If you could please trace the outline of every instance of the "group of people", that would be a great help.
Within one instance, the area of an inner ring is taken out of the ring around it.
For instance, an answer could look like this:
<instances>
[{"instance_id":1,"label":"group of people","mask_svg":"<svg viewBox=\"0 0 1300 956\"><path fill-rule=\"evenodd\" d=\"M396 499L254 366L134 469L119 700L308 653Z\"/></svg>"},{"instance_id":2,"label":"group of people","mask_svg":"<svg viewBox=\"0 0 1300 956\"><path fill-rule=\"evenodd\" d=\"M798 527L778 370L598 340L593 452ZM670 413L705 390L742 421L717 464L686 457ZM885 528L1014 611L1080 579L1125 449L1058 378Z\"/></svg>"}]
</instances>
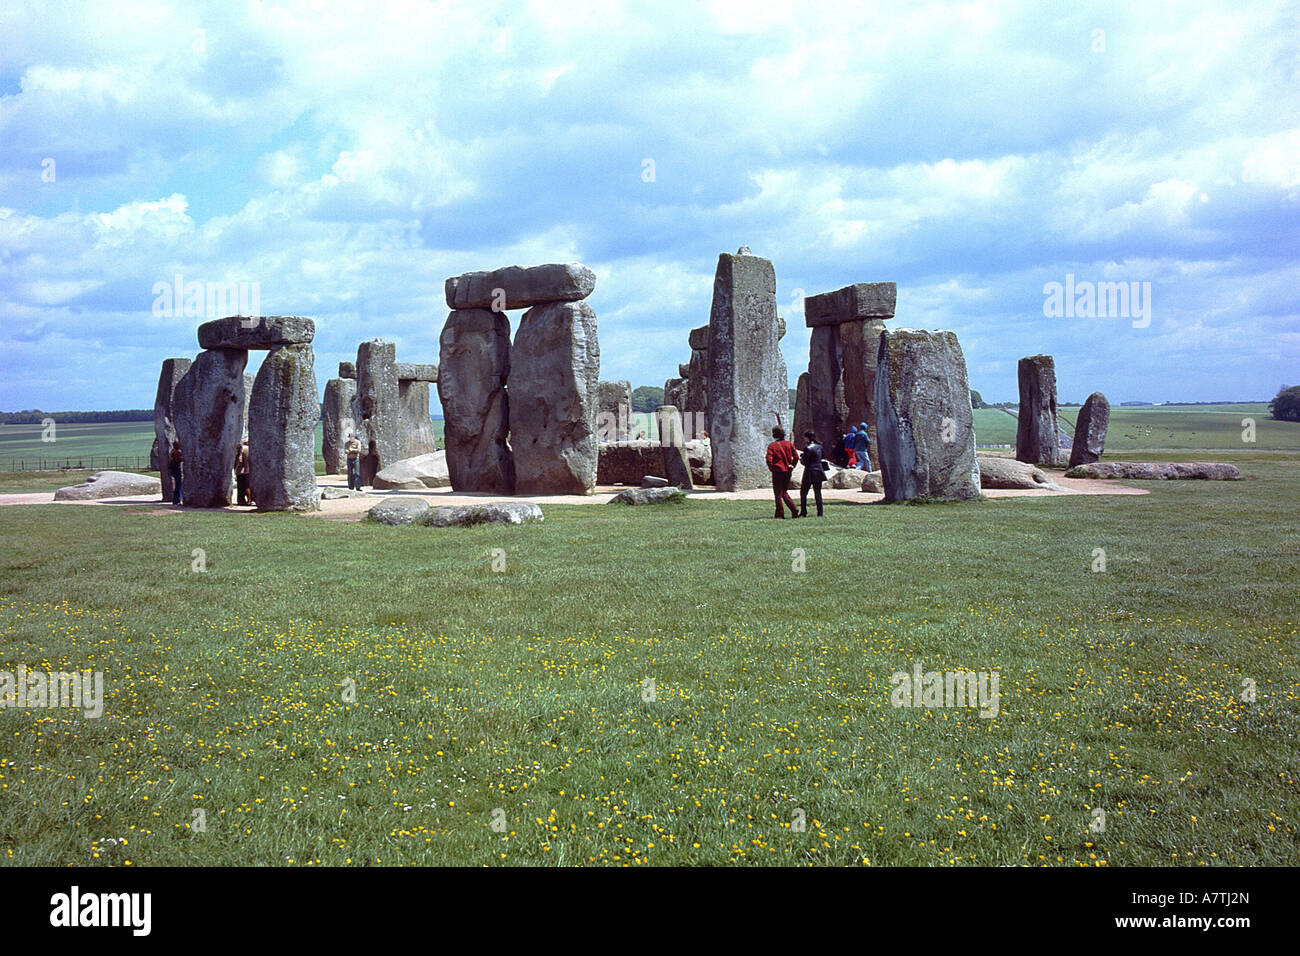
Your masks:
<instances>
[{"instance_id":1,"label":"group of people","mask_svg":"<svg viewBox=\"0 0 1300 956\"><path fill-rule=\"evenodd\" d=\"M784 429L778 426L772 429L773 442L767 447L766 462L771 474L776 508L774 518L785 519L785 507L789 508L792 517L808 517L807 502L809 490L813 490L817 517L823 517L822 485L827 478L827 470L830 464L825 458L824 448L811 429L803 433L805 445L801 453L786 439ZM848 467L871 471L868 449L871 442L866 423L854 427L837 442L837 453L843 453ZM792 472L796 464L803 465L803 474L800 486L800 505L796 506L789 493Z\"/></svg>"},{"instance_id":2,"label":"group of people","mask_svg":"<svg viewBox=\"0 0 1300 956\"><path fill-rule=\"evenodd\" d=\"M242 505L250 505L254 503L249 482L250 468L250 456L248 439L243 439L236 453L234 464L237 492L237 504ZM184 456L179 440L174 440L168 456L168 468L173 487L172 504L180 506L183 502L183 468Z\"/></svg>"}]
</instances>

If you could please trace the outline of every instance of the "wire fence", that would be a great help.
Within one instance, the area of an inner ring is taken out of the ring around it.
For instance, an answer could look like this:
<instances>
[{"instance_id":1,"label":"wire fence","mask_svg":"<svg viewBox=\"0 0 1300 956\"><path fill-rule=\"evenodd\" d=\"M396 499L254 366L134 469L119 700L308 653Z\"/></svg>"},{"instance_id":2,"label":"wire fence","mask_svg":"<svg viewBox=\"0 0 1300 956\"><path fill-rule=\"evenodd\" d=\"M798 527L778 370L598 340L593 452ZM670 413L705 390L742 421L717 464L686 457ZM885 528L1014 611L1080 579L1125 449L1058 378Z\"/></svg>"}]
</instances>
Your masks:
<instances>
[{"instance_id":1,"label":"wire fence","mask_svg":"<svg viewBox=\"0 0 1300 956\"><path fill-rule=\"evenodd\" d=\"M104 470L145 471L150 470L150 456L70 456L62 458L29 457L9 457L10 472L88 470Z\"/></svg>"}]
</instances>

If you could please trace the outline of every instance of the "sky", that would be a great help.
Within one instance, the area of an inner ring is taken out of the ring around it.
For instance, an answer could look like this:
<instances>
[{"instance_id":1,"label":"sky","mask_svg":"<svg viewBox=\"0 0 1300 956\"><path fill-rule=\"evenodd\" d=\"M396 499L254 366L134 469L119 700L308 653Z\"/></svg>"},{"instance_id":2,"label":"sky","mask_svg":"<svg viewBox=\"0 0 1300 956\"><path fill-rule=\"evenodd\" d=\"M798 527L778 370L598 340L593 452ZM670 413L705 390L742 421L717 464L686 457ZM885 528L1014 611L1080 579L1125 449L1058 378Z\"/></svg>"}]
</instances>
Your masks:
<instances>
[{"instance_id":1,"label":"sky","mask_svg":"<svg viewBox=\"0 0 1300 956\"><path fill-rule=\"evenodd\" d=\"M1300 378L1300 11L1289 3L890 3L745 0L482 2L6 2L0 6L0 411L151 408L162 359L196 354L198 317L164 301L177 282L256 287L260 312L314 317L318 388L369 338L396 341L399 361L437 362L447 276L513 264L582 261L595 271L602 379L661 386L689 358L688 329L707 323L717 256L745 245L774 262L791 387L809 360L801 297L864 281L898 282L896 326L956 331L973 386L986 401L1015 401L1018 357L1054 354L1061 401L1078 401L1100 389L1114 402L1266 400Z\"/></svg>"}]
</instances>

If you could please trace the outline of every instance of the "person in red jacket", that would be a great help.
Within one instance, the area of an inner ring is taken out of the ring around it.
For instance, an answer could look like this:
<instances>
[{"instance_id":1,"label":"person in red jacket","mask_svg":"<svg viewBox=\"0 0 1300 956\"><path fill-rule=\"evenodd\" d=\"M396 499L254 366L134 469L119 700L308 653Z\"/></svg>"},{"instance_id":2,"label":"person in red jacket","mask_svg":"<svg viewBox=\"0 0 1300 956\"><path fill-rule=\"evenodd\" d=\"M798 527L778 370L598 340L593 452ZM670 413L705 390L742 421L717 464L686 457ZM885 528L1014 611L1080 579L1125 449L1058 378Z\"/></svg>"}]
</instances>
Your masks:
<instances>
[{"instance_id":1,"label":"person in red jacket","mask_svg":"<svg viewBox=\"0 0 1300 956\"><path fill-rule=\"evenodd\" d=\"M798 459L797 451L792 443L786 440L784 430L778 426L772 429L773 442L767 447L766 462L771 474L776 507L774 518L784 519L784 505L788 505L792 517L798 517L799 512L788 492L792 470Z\"/></svg>"}]
</instances>

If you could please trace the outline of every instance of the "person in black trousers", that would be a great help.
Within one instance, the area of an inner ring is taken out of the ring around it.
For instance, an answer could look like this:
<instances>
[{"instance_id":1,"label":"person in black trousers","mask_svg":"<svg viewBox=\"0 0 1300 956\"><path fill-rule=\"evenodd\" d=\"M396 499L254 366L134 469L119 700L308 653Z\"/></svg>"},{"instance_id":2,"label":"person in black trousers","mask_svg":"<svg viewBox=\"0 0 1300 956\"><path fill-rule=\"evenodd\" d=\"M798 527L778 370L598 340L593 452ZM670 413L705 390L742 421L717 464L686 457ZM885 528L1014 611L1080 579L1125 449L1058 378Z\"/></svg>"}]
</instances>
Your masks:
<instances>
[{"instance_id":1,"label":"person in black trousers","mask_svg":"<svg viewBox=\"0 0 1300 956\"><path fill-rule=\"evenodd\" d=\"M800 490L800 517L807 517L807 499L810 486L814 492L817 516L823 516L822 484L826 479L823 460L823 446L817 442L814 432L809 430L804 433L805 446L800 458L804 470Z\"/></svg>"}]
</instances>

